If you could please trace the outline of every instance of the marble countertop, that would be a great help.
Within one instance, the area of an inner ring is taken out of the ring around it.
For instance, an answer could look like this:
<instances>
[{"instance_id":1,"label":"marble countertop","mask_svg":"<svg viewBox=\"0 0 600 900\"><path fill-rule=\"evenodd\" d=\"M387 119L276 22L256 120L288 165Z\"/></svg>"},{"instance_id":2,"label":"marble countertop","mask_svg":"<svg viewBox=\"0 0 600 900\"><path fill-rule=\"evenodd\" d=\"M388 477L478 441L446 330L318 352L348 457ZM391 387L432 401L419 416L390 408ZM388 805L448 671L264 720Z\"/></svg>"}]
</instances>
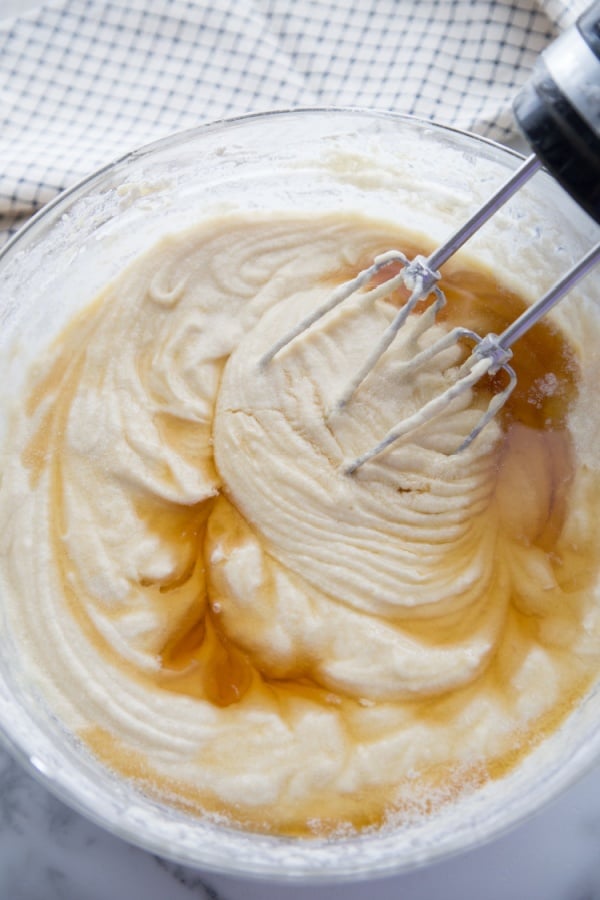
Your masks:
<instances>
[{"instance_id":1,"label":"marble countertop","mask_svg":"<svg viewBox=\"0 0 600 900\"><path fill-rule=\"evenodd\" d=\"M0 750L0 900L174 900L342 900L526 900L598 900L600 896L600 765L533 818L491 843L427 868L383 880L326 886L283 885L205 874L174 864L129 845L92 824L54 798L4 752Z\"/></svg>"}]
</instances>

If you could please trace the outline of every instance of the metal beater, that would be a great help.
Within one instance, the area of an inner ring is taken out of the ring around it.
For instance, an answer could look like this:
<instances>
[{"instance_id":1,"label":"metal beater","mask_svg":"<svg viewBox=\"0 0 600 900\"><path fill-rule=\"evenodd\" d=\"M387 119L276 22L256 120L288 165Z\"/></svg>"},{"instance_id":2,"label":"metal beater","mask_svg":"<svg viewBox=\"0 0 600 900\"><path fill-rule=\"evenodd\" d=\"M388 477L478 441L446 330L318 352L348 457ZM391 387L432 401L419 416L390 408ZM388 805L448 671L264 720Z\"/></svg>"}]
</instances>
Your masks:
<instances>
[{"instance_id":1,"label":"metal beater","mask_svg":"<svg viewBox=\"0 0 600 900\"><path fill-rule=\"evenodd\" d=\"M596 222L600 223L600 0L596 1L570 28L540 55L530 80L513 101L515 118L534 152L481 208L448 240L428 257L417 256L412 261L399 251L391 250L376 257L372 265L338 287L328 300L275 343L262 358L261 364L266 365L286 346L331 310L367 285L379 271L393 264L401 267L397 274L363 294L365 299L373 301L403 286L410 294L359 371L348 385L333 411L337 412L345 406L391 343L418 303L433 295L434 303L424 315L422 331L433 323L436 314L445 303L445 297L437 285L440 278L439 268L504 204L544 165L562 186ZM600 259L599 242L542 297L499 335L489 334L482 336L467 328L458 327L413 357L406 367L405 376L411 376L426 362L456 342L467 340L474 345L469 357L458 370L454 383L413 415L400 422L376 445L347 465L344 471L351 474L394 442L442 413L458 395L467 390L483 377L503 371L507 378L506 386L492 397L486 411L456 452L464 450L504 405L516 385L518 375L509 364L512 355L511 346L559 301Z\"/></svg>"}]
</instances>

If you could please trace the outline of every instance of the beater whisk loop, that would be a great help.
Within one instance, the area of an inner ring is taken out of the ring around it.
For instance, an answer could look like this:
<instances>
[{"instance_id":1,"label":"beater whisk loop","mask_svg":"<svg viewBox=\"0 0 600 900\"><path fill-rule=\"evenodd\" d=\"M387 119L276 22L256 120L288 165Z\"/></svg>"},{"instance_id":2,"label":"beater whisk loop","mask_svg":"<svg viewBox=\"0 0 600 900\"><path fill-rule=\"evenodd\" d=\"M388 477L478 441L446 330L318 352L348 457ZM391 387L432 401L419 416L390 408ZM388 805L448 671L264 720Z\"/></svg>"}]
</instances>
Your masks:
<instances>
[{"instance_id":1,"label":"beater whisk loop","mask_svg":"<svg viewBox=\"0 0 600 900\"><path fill-rule=\"evenodd\" d=\"M345 406L388 348L419 302L425 299L433 292L435 301L431 308L429 314L425 313L422 318L423 322L414 337L418 336L429 327L438 311L447 303L445 297L436 284L440 277L439 273L429 268L424 257L418 256L412 262L408 262L399 274L404 285L411 293L407 301L402 305L390 324L386 329L361 368L350 381L346 389L334 406L333 412L338 412Z\"/></svg>"},{"instance_id":2,"label":"beater whisk loop","mask_svg":"<svg viewBox=\"0 0 600 900\"><path fill-rule=\"evenodd\" d=\"M458 327L453 329L429 347L422 351L407 363L402 375L413 375L418 368L438 354L466 338L474 342L475 346L468 358L457 371L454 382L444 391L431 399L423 407L394 426L379 443L343 467L344 474L351 475L367 462L384 451L392 444L412 433L439 416L460 396L487 375L493 375L502 369L508 377L507 383L501 391L493 395L485 412L455 452L460 452L466 449L504 405L517 383L516 373L508 363L513 353L500 346L496 335L488 334L483 338L469 329Z\"/></svg>"},{"instance_id":3,"label":"beater whisk loop","mask_svg":"<svg viewBox=\"0 0 600 900\"><path fill-rule=\"evenodd\" d=\"M328 300L303 319L292 329L283 335L260 359L260 366L264 367L282 350L297 337L305 332L315 323L329 312L360 290L366 284L383 268L393 263L399 263L403 267L399 273L363 295L370 300L375 300L384 295L388 294L404 282L404 267L409 266L409 260L402 252L395 250L390 250L375 257L372 265L358 273L355 277L341 284L331 295Z\"/></svg>"}]
</instances>

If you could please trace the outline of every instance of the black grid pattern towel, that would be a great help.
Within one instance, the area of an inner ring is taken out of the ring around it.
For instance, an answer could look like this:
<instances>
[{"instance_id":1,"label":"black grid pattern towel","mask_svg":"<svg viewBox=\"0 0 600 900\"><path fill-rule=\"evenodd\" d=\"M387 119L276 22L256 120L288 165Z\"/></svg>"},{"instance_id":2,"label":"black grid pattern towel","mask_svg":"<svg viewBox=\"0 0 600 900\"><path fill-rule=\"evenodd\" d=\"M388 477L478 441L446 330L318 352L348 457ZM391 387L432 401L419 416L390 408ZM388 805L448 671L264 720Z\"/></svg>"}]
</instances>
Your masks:
<instances>
[{"instance_id":1,"label":"black grid pattern towel","mask_svg":"<svg viewBox=\"0 0 600 900\"><path fill-rule=\"evenodd\" d=\"M511 136L510 101L541 49L587 5L587 0L54 0L26 15L0 23L0 243L26 217L74 181L126 151L177 130L222 117L269 109L321 105L355 105L407 112L501 139Z\"/></svg>"}]
</instances>

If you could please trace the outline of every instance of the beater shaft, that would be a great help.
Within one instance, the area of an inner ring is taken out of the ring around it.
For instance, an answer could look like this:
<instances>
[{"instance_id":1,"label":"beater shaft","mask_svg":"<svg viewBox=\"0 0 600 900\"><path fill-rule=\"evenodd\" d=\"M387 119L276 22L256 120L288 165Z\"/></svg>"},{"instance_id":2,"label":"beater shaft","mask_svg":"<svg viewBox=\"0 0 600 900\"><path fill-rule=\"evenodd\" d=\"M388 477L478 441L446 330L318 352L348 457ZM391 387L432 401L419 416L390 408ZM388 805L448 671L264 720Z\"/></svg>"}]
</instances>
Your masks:
<instances>
[{"instance_id":1,"label":"beater shaft","mask_svg":"<svg viewBox=\"0 0 600 900\"><path fill-rule=\"evenodd\" d=\"M471 217L464 225L460 228L441 246L430 255L426 262L427 267L434 272L452 257L467 241L474 234L541 168L542 163L533 153L524 161L514 173Z\"/></svg>"}]
</instances>

